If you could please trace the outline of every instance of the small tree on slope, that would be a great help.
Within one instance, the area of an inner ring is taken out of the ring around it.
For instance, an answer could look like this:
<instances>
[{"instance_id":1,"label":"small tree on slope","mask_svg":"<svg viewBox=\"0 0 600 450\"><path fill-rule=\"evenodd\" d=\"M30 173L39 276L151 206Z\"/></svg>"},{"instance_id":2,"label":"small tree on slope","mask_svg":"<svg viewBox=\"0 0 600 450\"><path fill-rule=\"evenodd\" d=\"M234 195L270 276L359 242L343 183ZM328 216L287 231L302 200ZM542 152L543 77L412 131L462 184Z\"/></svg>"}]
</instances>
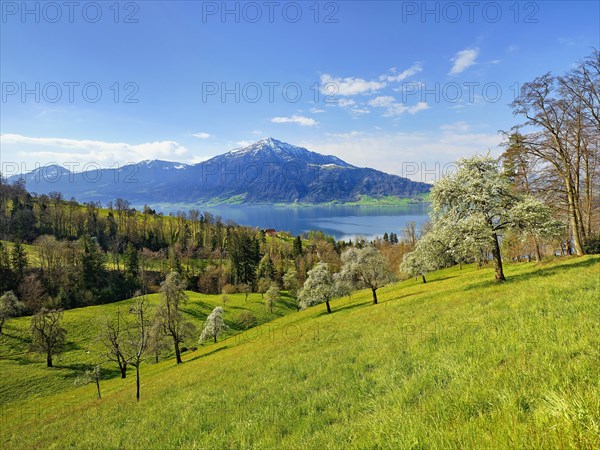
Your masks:
<instances>
[{"instance_id":1,"label":"small tree on slope","mask_svg":"<svg viewBox=\"0 0 600 450\"><path fill-rule=\"evenodd\" d=\"M372 290L373 303L377 304L377 295L376 291L380 288L396 280L396 275L389 268L388 262L378 249L372 246L368 246L361 249L356 248L352 248L343 253L341 258L343 265L340 273L342 278L352 283L355 288L368 288Z\"/></svg>"},{"instance_id":2,"label":"small tree on slope","mask_svg":"<svg viewBox=\"0 0 600 450\"><path fill-rule=\"evenodd\" d=\"M300 305L302 309L325 302L327 309L327 313L331 313L330 300L338 295L338 290L333 276L330 272L327 263L318 263L315 267L308 272L306 280L299 294Z\"/></svg>"},{"instance_id":3,"label":"small tree on slope","mask_svg":"<svg viewBox=\"0 0 600 450\"><path fill-rule=\"evenodd\" d=\"M223 318L224 311L222 307L219 306L214 308L210 315L207 317L205 325L199 339L199 343L202 344L205 340L213 338L213 340L216 344L218 336L224 332L229 328L225 322Z\"/></svg>"}]
</instances>

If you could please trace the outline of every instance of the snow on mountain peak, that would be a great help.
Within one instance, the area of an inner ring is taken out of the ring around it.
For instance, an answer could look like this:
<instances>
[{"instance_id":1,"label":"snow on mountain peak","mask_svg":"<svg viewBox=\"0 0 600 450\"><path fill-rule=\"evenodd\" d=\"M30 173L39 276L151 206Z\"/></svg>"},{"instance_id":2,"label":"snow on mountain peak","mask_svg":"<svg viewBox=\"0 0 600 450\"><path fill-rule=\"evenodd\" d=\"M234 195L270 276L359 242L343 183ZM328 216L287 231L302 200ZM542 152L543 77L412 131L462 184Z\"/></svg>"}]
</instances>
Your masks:
<instances>
[{"instance_id":1,"label":"snow on mountain peak","mask_svg":"<svg viewBox=\"0 0 600 450\"><path fill-rule=\"evenodd\" d=\"M342 167L355 167L332 155L322 155L318 153L312 152L302 147L298 147L278 140L271 137L266 137L248 146L232 150L228 154L234 156L243 156L247 155L256 157L261 156L271 156L282 157L286 159L298 158L308 160L315 164L320 165L327 164Z\"/></svg>"}]
</instances>

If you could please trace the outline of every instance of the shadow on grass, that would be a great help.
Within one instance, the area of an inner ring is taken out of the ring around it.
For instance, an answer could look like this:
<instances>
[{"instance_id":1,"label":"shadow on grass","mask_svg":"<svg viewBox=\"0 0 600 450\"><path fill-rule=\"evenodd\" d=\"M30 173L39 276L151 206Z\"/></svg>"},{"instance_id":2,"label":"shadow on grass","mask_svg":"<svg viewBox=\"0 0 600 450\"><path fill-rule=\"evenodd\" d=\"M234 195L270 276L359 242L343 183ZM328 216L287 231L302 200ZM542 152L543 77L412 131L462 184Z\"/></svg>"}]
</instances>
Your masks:
<instances>
[{"instance_id":1,"label":"shadow on grass","mask_svg":"<svg viewBox=\"0 0 600 450\"><path fill-rule=\"evenodd\" d=\"M506 275L506 282L498 282L492 278L488 280L473 283L462 287L461 291L467 291L475 289L486 288L494 286L505 286L526 281L535 278L544 278L567 273L573 270L597 266L600 272L600 260L592 258L588 258L573 262L572 260L567 263L551 266L547 266L543 263L533 263L529 271L514 275Z\"/></svg>"},{"instance_id":2,"label":"shadow on grass","mask_svg":"<svg viewBox=\"0 0 600 450\"><path fill-rule=\"evenodd\" d=\"M192 304L188 304L188 306L182 309L183 312L191 316L196 319L203 321L205 320L207 316L215 307L207 303L201 302L195 302Z\"/></svg>"},{"instance_id":3,"label":"shadow on grass","mask_svg":"<svg viewBox=\"0 0 600 450\"><path fill-rule=\"evenodd\" d=\"M404 295L391 298L387 300L381 301L379 303L384 305L389 303L393 303L399 300L400 300L422 294L424 292L420 291L419 292L409 293L408 293Z\"/></svg>"},{"instance_id":4,"label":"shadow on grass","mask_svg":"<svg viewBox=\"0 0 600 450\"><path fill-rule=\"evenodd\" d=\"M219 352L221 351L229 348L229 344L214 350L198 355L194 356L193 358L187 359L183 362L189 362L194 361Z\"/></svg>"},{"instance_id":5,"label":"shadow on grass","mask_svg":"<svg viewBox=\"0 0 600 450\"><path fill-rule=\"evenodd\" d=\"M67 369L71 371L64 374L64 379L75 379L82 376L86 370L91 370L94 368L94 364L86 363L57 364L56 364L55 362L54 368L61 369ZM101 375L102 373L102 379L109 379L116 378L121 376L120 372L116 366L112 366L108 367L102 366ZM128 372L129 375L129 369Z\"/></svg>"},{"instance_id":6,"label":"shadow on grass","mask_svg":"<svg viewBox=\"0 0 600 450\"><path fill-rule=\"evenodd\" d=\"M23 337L18 335L14 335L10 334L5 331L3 331L3 332L0 336L0 338L3 337L20 341L23 343L30 344L31 342L31 338L29 337Z\"/></svg>"},{"instance_id":7,"label":"shadow on grass","mask_svg":"<svg viewBox=\"0 0 600 450\"><path fill-rule=\"evenodd\" d=\"M451 276L447 276L438 278L429 278L426 276L427 283L422 283L424 284L433 283L450 279L457 278L461 275L449 275Z\"/></svg>"},{"instance_id":8,"label":"shadow on grass","mask_svg":"<svg viewBox=\"0 0 600 450\"><path fill-rule=\"evenodd\" d=\"M362 301L362 302L344 306L336 308L333 304L332 307L332 314L336 312L356 309L357 308L364 307L369 305L373 305L372 299L367 300L369 301ZM327 316L328 314L326 310L321 314L319 314L319 317L324 315Z\"/></svg>"},{"instance_id":9,"label":"shadow on grass","mask_svg":"<svg viewBox=\"0 0 600 450\"><path fill-rule=\"evenodd\" d=\"M20 365L27 365L34 364L38 362L33 358L31 358L32 354L31 352L24 352L19 354L7 355L1 355L0 358L7 361L13 361Z\"/></svg>"}]
</instances>

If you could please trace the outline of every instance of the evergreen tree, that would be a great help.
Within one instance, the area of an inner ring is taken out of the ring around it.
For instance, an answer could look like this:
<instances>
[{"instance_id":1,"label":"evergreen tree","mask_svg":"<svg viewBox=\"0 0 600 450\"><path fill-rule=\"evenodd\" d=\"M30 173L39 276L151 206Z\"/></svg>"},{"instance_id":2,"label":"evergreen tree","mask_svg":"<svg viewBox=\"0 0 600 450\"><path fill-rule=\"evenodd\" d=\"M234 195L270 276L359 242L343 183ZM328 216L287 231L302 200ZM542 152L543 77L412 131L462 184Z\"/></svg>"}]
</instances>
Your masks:
<instances>
[{"instance_id":1,"label":"evergreen tree","mask_svg":"<svg viewBox=\"0 0 600 450\"><path fill-rule=\"evenodd\" d=\"M24 247L20 240L16 240L14 244L12 249L11 256L11 262L12 268L17 284L21 282L24 277L24 272L28 264L28 258Z\"/></svg>"},{"instance_id":2,"label":"evergreen tree","mask_svg":"<svg viewBox=\"0 0 600 450\"><path fill-rule=\"evenodd\" d=\"M140 267L139 258L139 254L137 250L130 241L127 246L126 250L124 254L124 264L125 270L127 274L133 277L137 277L139 273Z\"/></svg>"},{"instance_id":3,"label":"evergreen tree","mask_svg":"<svg viewBox=\"0 0 600 450\"><path fill-rule=\"evenodd\" d=\"M81 256L81 282L84 290L96 291L102 287L105 277L104 260L104 256L96 241L88 235L84 235L81 240L82 253Z\"/></svg>"},{"instance_id":4,"label":"evergreen tree","mask_svg":"<svg viewBox=\"0 0 600 450\"><path fill-rule=\"evenodd\" d=\"M297 257L302 256L303 252L303 246L301 237L298 234L295 239L293 245L293 251L294 257Z\"/></svg>"}]
</instances>

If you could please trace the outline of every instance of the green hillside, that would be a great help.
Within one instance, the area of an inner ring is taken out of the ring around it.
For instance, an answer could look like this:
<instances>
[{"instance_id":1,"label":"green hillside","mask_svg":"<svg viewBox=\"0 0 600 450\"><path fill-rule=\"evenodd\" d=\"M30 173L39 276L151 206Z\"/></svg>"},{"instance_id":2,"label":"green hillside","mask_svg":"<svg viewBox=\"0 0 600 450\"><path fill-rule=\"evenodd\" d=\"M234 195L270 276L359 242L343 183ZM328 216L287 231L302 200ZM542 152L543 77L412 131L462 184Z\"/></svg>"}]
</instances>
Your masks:
<instances>
[{"instance_id":1,"label":"green hillside","mask_svg":"<svg viewBox=\"0 0 600 450\"><path fill-rule=\"evenodd\" d=\"M142 365L142 402L135 403L135 377L119 380L115 366L110 379L102 381L103 399L97 400L94 386L74 387L73 382L84 363L92 361L102 316L127 302L65 311L65 325L69 332L69 349L52 369L45 368L42 358L27 353L28 318L14 319L4 326L6 335L0 337L1 448L287 448L597 448L600 444L600 256L589 256L537 264L527 263L506 266L507 283L494 284L492 268L454 267L431 274L426 285L413 279L379 290L380 305L372 305L370 292L363 291L332 302L333 315L326 314L324 304L296 313L290 300L275 311L283 317L184 355L184 364L176 366L173 359ZM225 306L227 320L232 326L240 308L251 308L263 322L271 318L255 293L247 304L238 293ZM192 294L187 313L199 324L221 297Z\"/></svg>"}]
</instances>

